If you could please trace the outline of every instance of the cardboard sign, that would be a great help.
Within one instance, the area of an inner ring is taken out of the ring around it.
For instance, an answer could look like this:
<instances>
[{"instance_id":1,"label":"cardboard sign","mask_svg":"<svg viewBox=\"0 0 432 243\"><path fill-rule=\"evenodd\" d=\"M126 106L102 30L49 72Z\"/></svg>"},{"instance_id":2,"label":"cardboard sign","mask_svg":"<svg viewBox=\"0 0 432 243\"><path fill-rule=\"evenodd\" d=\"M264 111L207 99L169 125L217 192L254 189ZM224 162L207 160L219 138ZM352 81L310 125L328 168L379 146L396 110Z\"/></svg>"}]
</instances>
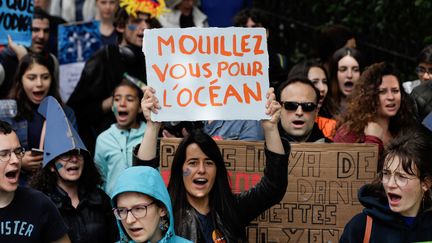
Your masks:
<instances>
[{"instance_id":1,"label":"cardboard sign","mask_svg":"<svg viewBox=\"0 0 432 243\"><path fill-rule=\"evenodd\" d=\"M174 28L148 29L144 30L143 49L146 59L147 83L156 90L156 94L162 108L157 114L151 114L154 121L214 120L252 120L269 119L265 114L266 93L269 87L268 74L268 58L265 28L232 28Z\"/></svg>"},{"instance_id":2,"label":"cardboard sign","mask_svg":"<svg viewBox=\"0 0 432 243\"><path fill-rule=\"evenodd\" d=\"M247 228L249 242L316 242L321 243L338 242L346 223L355 215L361 212L363 206L358 202L357 195L358 189L363 185L370 182L375 178L378 160L378 147L370 144L326 144L302 143L293 145L289 158L288 175L288 188L283 200L266 211ZM226 141L217 141L223 156L231 181L233 192L239 192L249 189L259 182L265 167L264 147L262 142ZM179 139L163 139L161 143L161 173L167 183L169 179L170 167Z\"/></svg>"},{"instance_id":3,"label":"cardboard sign","mask_svg":"<svg viewBox=\"0 0 432 243\"><path fill-rule=\"evenodd\" d=\"M101 37L99 29L99 21L92 21L90 22L85 22L61 25L59 26L58 45L58 58L60 66L60 92L62 99L66 102L74 90L77 83L80 77L86 61L90 58L92 54L98 50L101 46Z\"/></svg>"},{"instance_id":4,"label":"cardboard sign","mask_svg":"<svg viewBox=\"0 0 432 243\"><path fill-rule=\"evenodd\" d=\"M26 46L31 46L31 32L33 12L34 12L33 0L10 0L2 1L0 0L0 34L0 44L8 45L8 34L12 37L13 41L19 44Z\"/></svg>"}]
</instances>

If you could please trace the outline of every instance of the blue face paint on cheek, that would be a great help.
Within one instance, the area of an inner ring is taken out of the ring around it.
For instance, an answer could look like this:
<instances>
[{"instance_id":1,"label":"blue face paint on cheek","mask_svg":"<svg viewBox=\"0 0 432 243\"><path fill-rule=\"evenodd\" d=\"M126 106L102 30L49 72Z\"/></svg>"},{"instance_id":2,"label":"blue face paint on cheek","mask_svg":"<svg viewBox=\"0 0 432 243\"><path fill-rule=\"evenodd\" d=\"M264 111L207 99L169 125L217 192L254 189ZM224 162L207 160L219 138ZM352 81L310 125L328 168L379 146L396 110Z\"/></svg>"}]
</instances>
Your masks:
<instances>
[{"instance_id":1,"label":"blue face paint on cheek","mask_svg":"<svg viewBox=\"0 0 432 243\"><path fill-rule=\"evenodd\" d=\"M138 28L137 25L132 24L128 24L127 27L130 31L134 31Z\"/></svg>"},{"instance_id":2,"label":"blue face paint on cheek","mask_svg":"<svg viewBox=\"0 0 432 243\"><path fill-rule=\"evenodd\" d=\"M191 172L189 168L187 168L187 169L183 171L183 176L185 177L190 175L191 173Z\"/></svg>"},{"instance_id":3,"label":"blue face paint on cheek","mask_svg":"<svg viewBox=\"0 0 432 243\"><path fill-rule=\"evenodd\" d=\"M63 164L59 163L57 163L55 164L57 171L58 171L64 167Z\"/></svg>"},{"instance_id":4,"label":"blue face paint on cheek","mask_svg":"<svg viewBox=\"0 0 432 243\"><path fill-rule=\"evenodd\" d=\"M112 106L112 110L115 116L118 116L118 110L116 105L114 103Z\"/></svg>"}]
</instances>

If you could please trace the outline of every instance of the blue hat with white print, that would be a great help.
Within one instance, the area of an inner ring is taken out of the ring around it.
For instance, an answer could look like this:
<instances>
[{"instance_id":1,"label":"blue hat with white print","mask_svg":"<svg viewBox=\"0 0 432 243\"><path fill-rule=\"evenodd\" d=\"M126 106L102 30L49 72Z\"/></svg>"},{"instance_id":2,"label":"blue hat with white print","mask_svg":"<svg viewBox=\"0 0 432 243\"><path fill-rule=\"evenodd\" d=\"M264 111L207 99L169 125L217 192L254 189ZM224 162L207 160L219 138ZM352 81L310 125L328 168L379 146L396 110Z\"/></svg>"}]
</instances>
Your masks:
<instances>
[{"instance_id":1,"label":"blue hat with white print","mask_svg":"<svg viewBox=\"0 0 432 243\"><path fill-rule=\"evenodd\" d=\"M46 124L45 141L44 139L43 168L51 161L58 156L69 151L74 150L83 150L88 152L84 144L78 134L73 127L64 112L62 107L59 103L55 98L51 96L47 96L41 103L37 111L45 118Z\"/></svg>"}]
</instances>

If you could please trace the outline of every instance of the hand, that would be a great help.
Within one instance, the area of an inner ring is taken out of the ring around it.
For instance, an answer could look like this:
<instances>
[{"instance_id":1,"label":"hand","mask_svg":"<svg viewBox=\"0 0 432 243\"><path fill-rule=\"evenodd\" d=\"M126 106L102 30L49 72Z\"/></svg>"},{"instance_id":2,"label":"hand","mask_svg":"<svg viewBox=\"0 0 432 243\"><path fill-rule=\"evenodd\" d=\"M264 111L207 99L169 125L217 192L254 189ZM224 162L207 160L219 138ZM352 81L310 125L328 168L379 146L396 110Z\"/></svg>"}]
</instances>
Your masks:
<instances>
[{"instance_id":1,"label":"hand","mask_svg":"<svg viewBox=\"0 0 432 243\"><path fill-rule=\"evenodd\" d=\"M39 170L42 166L43 159L43 155L32 155L31 151L26 151L24 157L23 156L21 165L24 170L33 172Z\"/></svg>"},{"instance_id":2,"label":"hand","mask_svg":"<svg viewBox=\"0 0 432 243\"><path fill-rule=\"evenodd\" d=\"M105 113L111 112L112 110L113 101L113 97L111 96L107 98L102 101L102 111Z\"/></svg>"},{"instance_id":3,"label":"hand","mask_svg":"<svg viewBox=\"0 0 432 243\"><path fill-rule=\"evenodd\" d=\"M267 100L266 101L266 114L271 116L272 117L268 120L262 120L262 125L264 129L268 128L269 129L276 128L277 130L277 125L280 119L281 107L280 103L276 101L276 97L274 93L274 88L271 87L267 92L266 95Z\"/></svg>"},{"instance_id":4,"label":"hand","mask_svg":"<svg viewBox=\"0 0 432 243\"><path fill-rule=\"evenodd\" d=\"M8 35L8 46L16 55L19 61L22 57L27 54L27 49L23 46L18 44L13 41L10 35Z\"/></svg>"},{"instance_id":5,"label":"hand","mask_svg":"<svg viewBox=\"0 0 432 243\"><path fill-rule=\"evenodd\" d=\"M383 139L384 132L382 128L378 123L374 122L370 121L372 122L368 122L367 126L364 129L364 133L365 135L374 136L380 138L382 141Z\"/></svg>"},{"instance_id":6,"label":"hand","mask_svg":"<svg viewBox=\"0 0 432 243\"><path fill-rule=\"evenodd\" d=\"M161 109L159 102L156 96L155 97L155 93L156 91L151 87L147 86L143 88L144 92L144 95L141 101L141 105L142 111L144 116L147 121L147 124L154 124L159 126L160 128L161 123L159 122L153 122L151 119L151 112L157 114L159 109Z\"/></svg>"}]
</instances>

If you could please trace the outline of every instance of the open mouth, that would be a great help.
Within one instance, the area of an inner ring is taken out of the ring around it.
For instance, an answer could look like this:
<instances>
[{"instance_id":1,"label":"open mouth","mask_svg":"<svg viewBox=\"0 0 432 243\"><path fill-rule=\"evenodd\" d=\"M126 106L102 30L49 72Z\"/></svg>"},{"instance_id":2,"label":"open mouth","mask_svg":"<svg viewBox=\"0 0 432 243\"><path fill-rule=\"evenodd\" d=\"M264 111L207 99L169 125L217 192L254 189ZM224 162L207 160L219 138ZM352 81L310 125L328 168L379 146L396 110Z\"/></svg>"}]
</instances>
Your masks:
<instances>
[{"instance_id":1,"label":"open mouth","mask_svg":"<svg viewBox=\"0 0 432 243\"><path fill-rule=\"evenodd\" d=\"M128 112L124 111L119 111L118 114L119 117L124 117L128 116Z\"/></svg>"},{"instance_id":2,"label":"open mouth","mask_svg":"<svg viewBox=\"0 0 432 243\"><path fill-rule=\"evenodd\" d=\"M141 34L136 35L139 37L137 38L143 38L143 36L145 35Z\"/></svg>"},{"instance_id":3,"label":"open mouth","mask_svg":"<svg viewBox=\"0 0 432 243\"><path fill-rule=\"evenodd\" d=\"M197 178L199 179L195 179L194 178L193 183L200 185L205 185L208 181L207 179L203 178Z\"/></svg>"},{"instance_id":4,"label":"open mouth","mask_svg":"<svg viewBox=\"0 0 432 243\"><path fill-rule=\"evenodd\" d=\"M135 233L136 232L140 231L141 230L143 229L141 228L129 228L130 231Z\"/></svg>"},{"instance_id":5,"label":"open mouth","mask_svg":"<svg viewBox=\"0 0 432 243\"><path fill-rule=\"evenodd\" d=\"M18 170L12 170L14 171L10 171L5 174L5 176L9 179L15 179L18 175Z\"/></svg>"},{"instance_id":6,"label":"open mouth","mask_svg":"<svg viewBox=\"0 0 432 243\"><path fill-rule=\"evenodd\" d=\"M352 81L346 81L344 84L345 87L350 89L353 88L354 84Z\"/></svg>"},{"instance_id":7,"label":"open mouth","mask_svg":"<svg viewBox=\"0 0 432 243\"><path fill-rule=\"evenodd\" d=\"M35 91L33 92L32 92L34 97L37 99L43 99L45 95L45 91Z\"/></svg>"},{"instance_id":8,"label":"open mouth","mask_svg":"<svg viewBox=\"0 0 432 243\"><path fill-rule=\"evenodd\" d=\"M78 170L80 168L77 166L72 166L66 169L68 172L74 172Z\"/></svg>"},{"instance_id":9,"label":"open mouth","mask_svg":"<svg viewBox=\"0 0 432 243\"><path fill-rule=\"evenodd\" d=\"M305 122L300 120L297 120L293 121L293 124L296 126L300 126L304 125Z\"/></svg>"},{"instance_id":10,"label":"open mouth","mask_svg":"<svg viewBox=\"0 0 432 243\"><path fill-rule=\"evenodd\" d=\"M389 104L384 107L391 108L395 108L396 106L396 104L392 103L393 104Z\"/></svg>"},{"instance_id":11,"label":"open mouth","mask_svg":"<svg viewBox=\"0 0 432 243\"><path fill-rule=\"evenodd\" d=\"M396 203L400 201L401 200L401 196L398 195L393 193L389 193L387 194L389 199L391 203Z\"/></svg>"}]
</instances>

